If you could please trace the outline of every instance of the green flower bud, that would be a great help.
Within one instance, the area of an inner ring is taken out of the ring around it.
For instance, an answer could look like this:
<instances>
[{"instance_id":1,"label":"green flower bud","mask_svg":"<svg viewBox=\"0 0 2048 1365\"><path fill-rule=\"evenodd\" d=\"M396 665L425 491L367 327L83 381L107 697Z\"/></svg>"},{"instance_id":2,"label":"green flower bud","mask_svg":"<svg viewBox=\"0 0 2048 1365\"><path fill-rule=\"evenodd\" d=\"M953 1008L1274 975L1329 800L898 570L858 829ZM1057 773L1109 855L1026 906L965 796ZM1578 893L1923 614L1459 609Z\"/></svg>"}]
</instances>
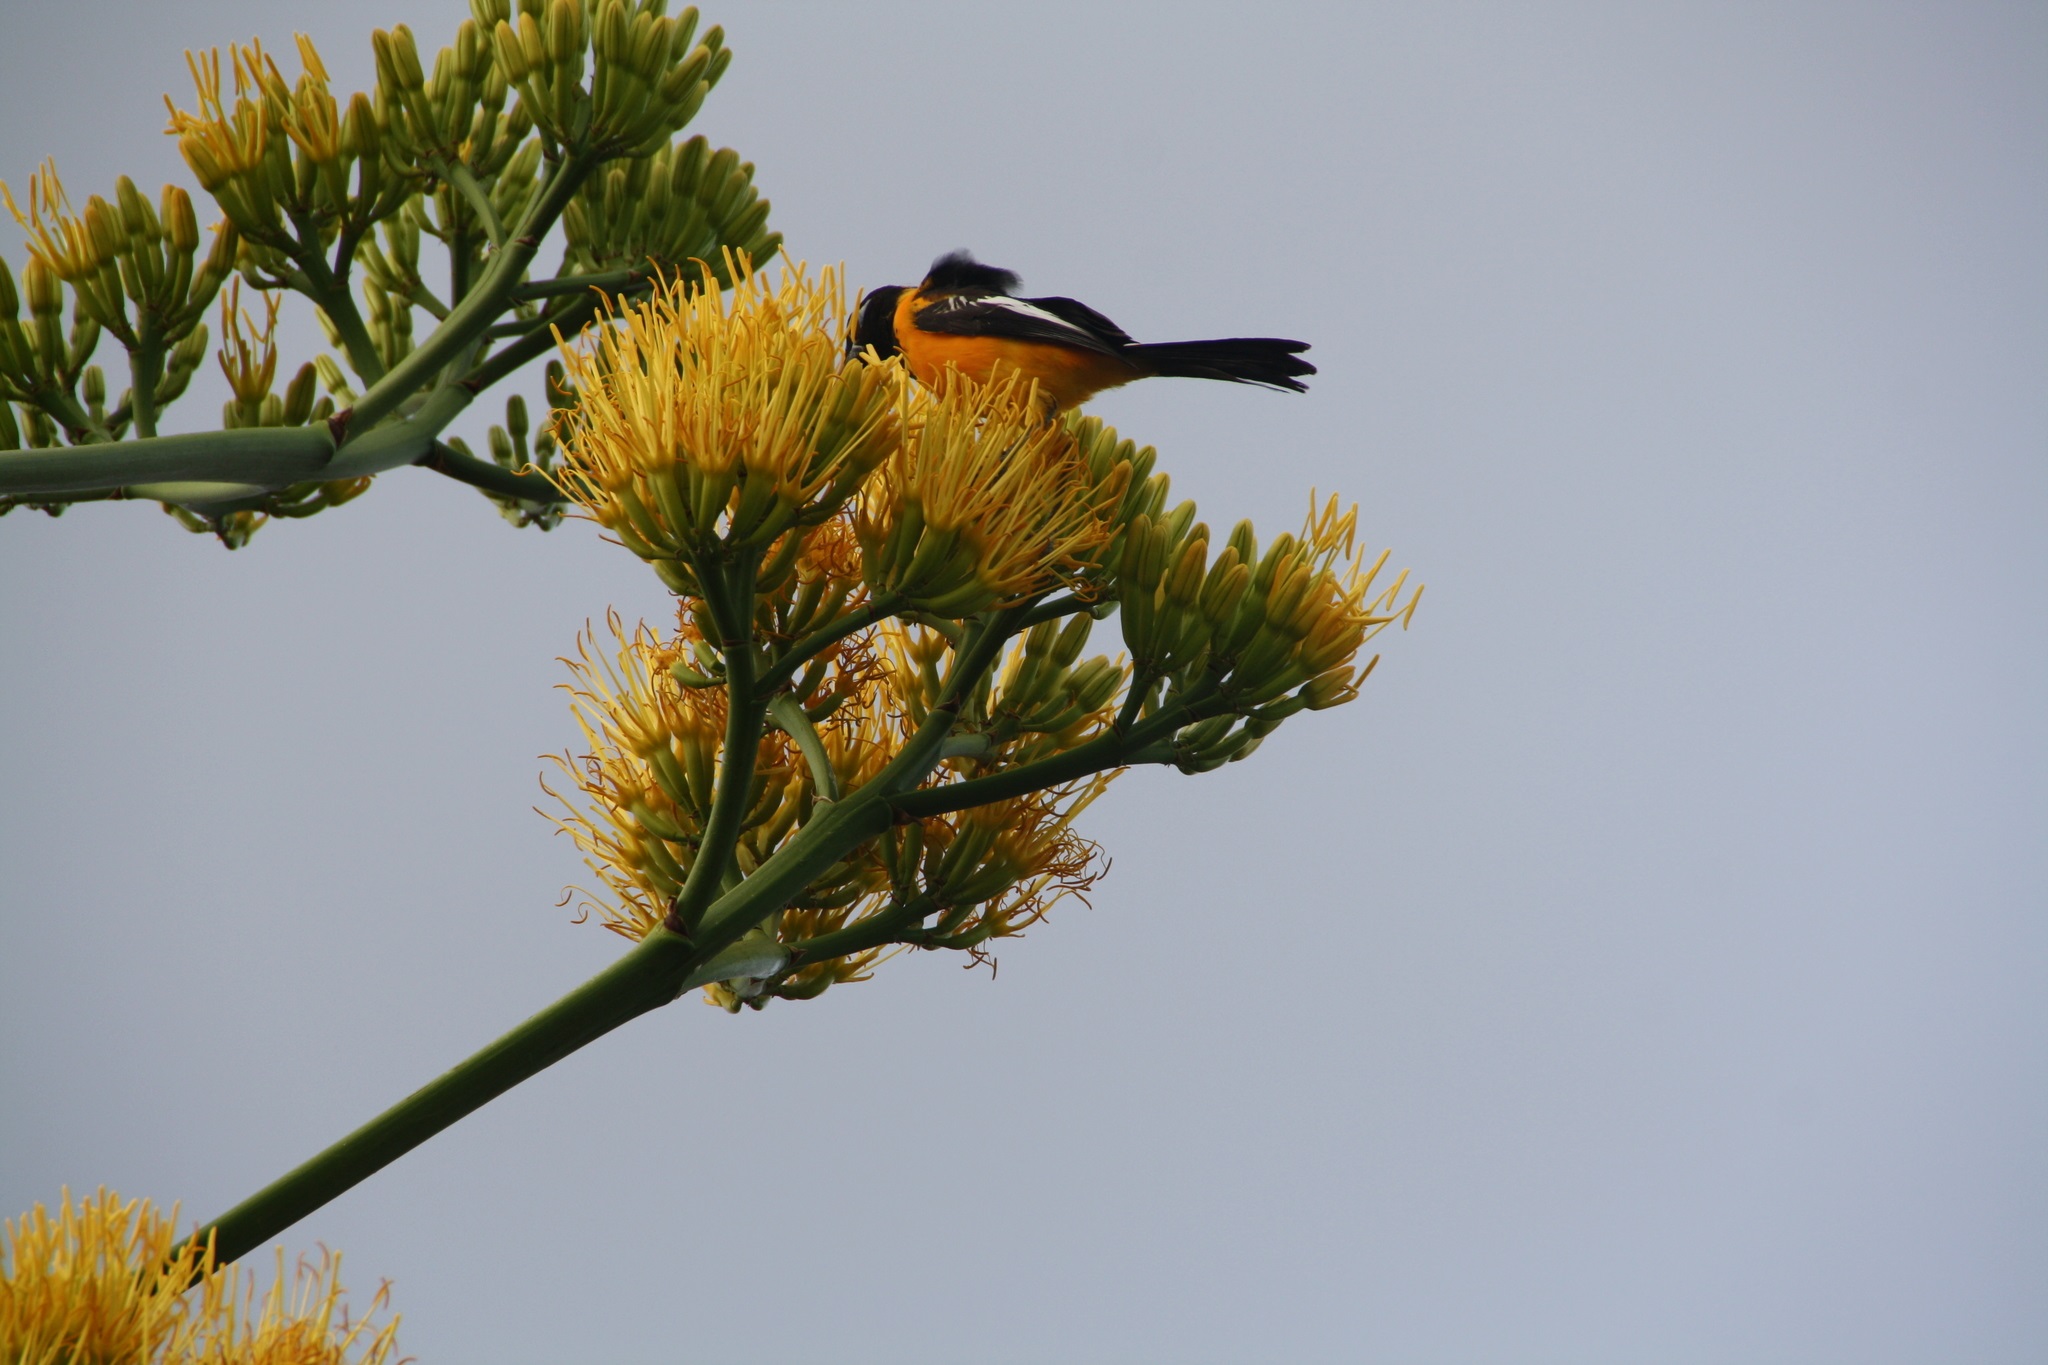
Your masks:
<instances>
[{"instance_id":1,"label":"green flower bud","mask_svg":"<svg viewBox=\"0 0 2048 1365\"><path fill-rule=\"evenodd\" d=\"M182 188L166 185L161 200L161 216L167 230L167 236L174 250L188 256L195 251L199 240L196 218L190 197Z\"/></svg>"},{"instance_id":2,"label":"green flower bud","mask_svg":"<svg viewBox=\"0 0 2048 1365\"><path fill-rule=\"evenodd\" d=\"M301 366L287 386L283 402L282 425L299 426L306 424L311 414L314 403L317 372L314 364L309 363Z\"/></svg>"},{"instance_id":3,"label":"green flower bud","mask_svg":"<svg viewBox=\"0 0 2048 1365\"><path fill-rule=\"evenodd\" d=\"M23 269L23 283L31 315L40 318L54 318L61 314L62 307L62 291L60 282L52 271L33 255Z\"/></svg>"}]
</instances>

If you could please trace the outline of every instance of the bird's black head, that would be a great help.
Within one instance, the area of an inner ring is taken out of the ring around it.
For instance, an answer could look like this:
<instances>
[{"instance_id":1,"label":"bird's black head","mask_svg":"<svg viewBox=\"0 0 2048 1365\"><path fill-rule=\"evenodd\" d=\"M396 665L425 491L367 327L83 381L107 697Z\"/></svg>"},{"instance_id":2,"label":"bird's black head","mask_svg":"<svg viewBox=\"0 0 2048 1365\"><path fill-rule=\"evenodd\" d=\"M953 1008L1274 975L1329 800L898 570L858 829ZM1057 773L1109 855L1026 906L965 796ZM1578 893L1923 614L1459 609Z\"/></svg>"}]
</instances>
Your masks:
<instances>
[{"instance_id":1,"label":"bird's black head","mask_svg":"<svg viewBox=\"0 0 2048 1365\"><path fill-rule=\"evenodd\" d=\"M1020 285L1021 279L1015 272L978 263L967 250L950 252L934 261L921 287L924 291L939 293L981 293L1010 294Z\"/></svg>"},{"instance_id":2,"label":"bird's black head","mask_svg":"<svg viewBox=\"0 0 2048 1365\"><path fill-rule=\"evenodd\" d=\"M894 285L882 287L868 294L859 311L855 327L847 345L849 356L872 347L881 358L895 356L899 350L894 329L893 318L899 298L905 291L905 286Z\"/></svg>"}]
</instances>

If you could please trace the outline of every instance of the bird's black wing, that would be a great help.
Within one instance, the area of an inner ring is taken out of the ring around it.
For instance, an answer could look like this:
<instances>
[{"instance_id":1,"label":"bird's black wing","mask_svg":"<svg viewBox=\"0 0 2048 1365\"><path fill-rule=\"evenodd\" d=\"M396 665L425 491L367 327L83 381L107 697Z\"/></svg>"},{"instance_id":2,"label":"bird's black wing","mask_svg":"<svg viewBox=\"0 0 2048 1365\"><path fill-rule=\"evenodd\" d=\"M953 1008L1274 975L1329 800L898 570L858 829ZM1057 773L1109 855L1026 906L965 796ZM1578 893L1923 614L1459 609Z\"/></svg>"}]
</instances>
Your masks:
<instances>
[{"instance_id":1,"label":"bird's black wing","mask_svg":"<svg viewBox=\"0 0 2048 1365\"><path fill-rule=\"evenodd\" d=\"M941 298L919 310L912 320L922 331L967 336L989 336L1051 343L1109 355L1120 355L1131 339L1101 316L1070 300L1024 300L1001 295L958 295ZM1069 305L1096 325L1045 305L1050 304ZM1107 334L1096 329L1106 325Z\"/></svg>"},{"instance_id":2,"label":"bird's black wing","mask_svg":"<svg viewBox=\"0 0 2048 1365\"><path fill-rule=\"evenodd\" d=\"M1055 296L1021 300L1093 334L1104 342L1119 349L1127 348L1136 344L1133 338L1111 320L1088 306L1072 298Z\"/></svg>"}]
</instances>

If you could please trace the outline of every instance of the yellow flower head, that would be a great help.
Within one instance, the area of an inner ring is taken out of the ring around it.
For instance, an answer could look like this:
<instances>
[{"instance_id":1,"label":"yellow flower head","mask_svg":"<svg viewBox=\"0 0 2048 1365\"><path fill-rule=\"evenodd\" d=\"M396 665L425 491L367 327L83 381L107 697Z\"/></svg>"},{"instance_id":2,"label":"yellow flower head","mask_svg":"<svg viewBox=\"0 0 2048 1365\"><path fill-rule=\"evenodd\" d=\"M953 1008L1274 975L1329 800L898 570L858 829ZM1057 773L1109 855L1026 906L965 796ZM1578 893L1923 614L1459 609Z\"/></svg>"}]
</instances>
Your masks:
<instances>
[{"instance_id":1,"label":"yellow flower head","mask_svg":"<svg viewBox=\"0 0 2048 1365\"><path fill-rule=\"evenodd\" d=\"M829 268L814 280L801 264L785 268L774 286L741 259L728 265L735 282L728 301L705 271L702 283L668 278L647 301L622 304L579 345L563 345L564 362L579 401L556 417L564 458L555 476L562 489L635 552L650 560L678 560L718 539L764 546L795 523L828 517L896 444L895 406L903 383L897 365L844 361L845 295L837 272Z\"/></svg>"},{"instance_id":2,"label":"yellow flower head","mask_svg":"<svg viewBox=\"0 0 2048 1365\"><path fill-rule=\"evenodd\" d=\"M375 1329L368 1318L352 1322L343 1303L339 1256L323 1253L317 1263L301 1260L295 1275L287 1278L280 1248L276 1278L257 1311L254 1280L242 1280L239 1267L218 1267L207 1247L176 1244L176 1209L161 1215L147 1200L125 1200L104 1189L75 1205L68 1192L54 1217L41 1205L6 1225L0 1241L0 1359L13 1365L386 1365L395 1352L396 1319ZM381 1289L372 1301L372 1316L385 1305L388 1291Z\"/></svg>"},{"instance_id":3,"label":"yellow flower head","mask_svg":"<svg viewBox=\"0 0 2048 1365\"><path fill-rule=\"evenodd\" d=\"M253 1277L247 1282L239 1313L233 1312L239 1267L230 1267L226 1275L229 1312L221 1316L202 1357L192 1365L349 1365L385 1365L396 1355L397 1316L377 1327L372 1318L389 1303L389 1283L379 1287L364 1318L352 1319L344 1300L345 1289L340 1279L341 1255L323 1250L316 1260L302 1256L287 1275L285 1251L277 1249L275 1274L258 1307Z\"/></svg>"},{"instance_id":4,"label":"yellow flower head","mask_svg":"<svg viewBox=\"0 0 2048 1365\"><path fill-rule=\"evenodd\" d=\"M1306 682L1305 703L1316 710L1350 701L1377 658L1355 676L1351 661L1366 642L1391 624L1407 625L1419 603L1422 587L1409 588L1406 569L1384 588L1375 588L1391 552L1383 551L1369 559L1356 540L1356 506L1340 512L1335 495L1319 507L1312 494L1309 514L1300 537L1280 535L1257 561L1232 628L1238 650L1234 681L1254 700L1266 700ZM1255 558L1248 524L1233 534L1230 550L1249 563Z\"/></svg>"},{"instance_id":5,"label":"yellow flower head","mask_svg":"<svg viewBox=\"0 0 2048 1365\"><path fill-rule=\"evenodd\" d=\"M269 63L256 39L248 48L232 47L236 95L231 111L223 100L220 53L214 48L203 54L185 53L196 91L197 113L181 112L166 95L165 102L171 118L166 133L178 137L181 154L207 191L215 192L231 178L261 167L268 143L266 118L261 104L247 96L258 74Z\"/></svg>"},{"instance_id":6,"label":"yellow flower head","mask_svg":"<svg viewBox=\"0 0 2048 1365\"><path fill-rule=\"evenodd\" d=\"M220 1294L205 1295L201 1312L185 1296L195 1279L213 1274L212 1256L201 1248L188 1247L173 1261L175 1208L166 1217L145 1201L123 1200L104 1189L75 1205L67 1191L54 1217L41 1205L5 1225L4 1242L0 1242L0 1359L15 1365L70 1365L74 1361L155 1362L190 1358L206 1319L218 1315Z\"/></svg>"},{"instance_id":7,"label":"yellow flower head","mask_svg":"<svg viewBox=\"0 0 2048 1365\"><path fill-rule=\"evenodd\" d=\"M81 279L114 258L125 236L118 215L101 199L93 196L84 215L73 214L53 160L46 160L29 180L29 209L24 213L5 184L0 182L0 193L13 217L27 235L27 247L32 257L60 279L70 282Z\"/></svg>"},{"instance_id":8,"label":"yellow flower head","mask_svg":"<svg viewBox=\"0 0 2048 1365\"><path fill-rule=\"evenodd\" d=\"M955 377L934 393L918 389L906 438L863 490L856 520L871 588L901 595L929 611L957 617L1050 589L1079 570L1085 555L1108 540L1131 467L1119 463L1108 480L1096 482L1072 430L1044 420L1035 387L1010 378L986 386Z\"/></svg>"}]
</instances>

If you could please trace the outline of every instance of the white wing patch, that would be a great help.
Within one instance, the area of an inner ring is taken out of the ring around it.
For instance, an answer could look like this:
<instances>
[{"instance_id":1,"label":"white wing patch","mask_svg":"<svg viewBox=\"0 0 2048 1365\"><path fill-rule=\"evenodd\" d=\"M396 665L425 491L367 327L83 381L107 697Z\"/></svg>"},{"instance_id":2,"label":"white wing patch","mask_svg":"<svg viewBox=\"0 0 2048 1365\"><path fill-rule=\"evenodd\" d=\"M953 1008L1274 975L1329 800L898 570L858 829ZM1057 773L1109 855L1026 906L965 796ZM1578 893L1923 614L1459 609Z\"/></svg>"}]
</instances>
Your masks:
<instances>
[{"instance_id":1,"label":"white wing patch","mask_svg":"<svg viewBox=\"0 0 2048 1365\"><path fill-rule=\"evenodd\" d=\"M1103 343L1100 337L1066 319L1021 299L998 295L970 297L955 297L939 301L934 307L939 311L970 308L975 309L999 308L1033 320L1047 327L1073 336L1089 348L1101 348Z\"/></svg>"}]
</instances>

